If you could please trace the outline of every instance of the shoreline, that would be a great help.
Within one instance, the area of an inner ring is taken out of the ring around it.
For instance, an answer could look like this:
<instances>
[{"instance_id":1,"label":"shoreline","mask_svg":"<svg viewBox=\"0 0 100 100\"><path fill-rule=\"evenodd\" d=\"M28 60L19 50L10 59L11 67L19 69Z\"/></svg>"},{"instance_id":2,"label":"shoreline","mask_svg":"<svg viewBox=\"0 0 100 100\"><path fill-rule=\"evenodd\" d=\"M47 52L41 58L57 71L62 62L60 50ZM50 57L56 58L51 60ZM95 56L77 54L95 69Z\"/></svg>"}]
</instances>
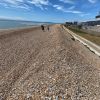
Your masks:
<instances>
[{"instance_id":1,"label":"shoreline","mask_svg":"<svg viewBox=\"0 0 100 100\"><path fill-rule=\"evenodd\" d=\"M33 31L40 28L40 26L33 26L35 27L31 26L33 27L24 27L16 28L8 29L4 29L0 30L0 37L4 36L8 34L21 33L25 33L31 31Z\"/></svg>"},{"instance_id":2,"label":"shoreline","mask_svg":"<svg viewBox=\"0 0 100 100\"><path fill-rule=\"evenodd\" d=\"M15 28L7 29L0 29L0 35L1 37L8 34L13 34L16 33L14 34L19 33L26 33L31 31L40 30L41 30L41 26L39 24L38 26L34 26L26 27ZM43 25L46 27L47 25ZM53 25L48 25L50 26L51 26Z\"/></svg>"},{"instance_id":3,"label":"shoreline","mask_svg":"<svg viewBox=\"0 0 100 100\"><path fill-rule=\"evenodd\" d=\"M37 27L40 27L40 25L36 25L32 26L28 26L22 27L10 28L0 29L0 32L3 31L16 30L25 29Z\"/></svg>"},{"instance_id":4,"label":"shoreline","mask_svg":"<svg viewBox=\"0 0 100 100\"><path fill-rule=\"evenodd\" d=\"M9 28L5 29L7 28L3 29L0 29L0 32L7 31L11 31L24 29L27 29L39 27L42 25L31 25L31 26L19 27L13 28ZM53 24L42 24L45 26L49 25L50 26L55 25Z\"/></svg>"}]
</instances>

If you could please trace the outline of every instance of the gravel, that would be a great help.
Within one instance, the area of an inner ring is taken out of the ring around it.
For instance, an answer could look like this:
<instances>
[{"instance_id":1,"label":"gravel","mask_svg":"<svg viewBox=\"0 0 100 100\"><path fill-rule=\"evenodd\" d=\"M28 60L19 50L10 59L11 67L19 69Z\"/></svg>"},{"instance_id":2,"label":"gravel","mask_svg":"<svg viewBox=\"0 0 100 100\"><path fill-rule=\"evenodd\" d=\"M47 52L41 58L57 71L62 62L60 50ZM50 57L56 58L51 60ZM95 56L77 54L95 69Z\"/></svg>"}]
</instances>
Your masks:
<instances>
[{"instance_id":1,"label":"gravel","mask_svg":"<svg viewBox=\"0 0 100 100\"><path fill-rule=\"evenodd\" d=\"M80 41L73 40L73 37L64 30L61 25L54 25L50 26L50 31L45 30L45 32L42 31L40 27L31 28L25 29L10 30L4 31L0 33L0 100L99 100L100 98L100 58L79 42Z\"/></svg>"}]
</instances>

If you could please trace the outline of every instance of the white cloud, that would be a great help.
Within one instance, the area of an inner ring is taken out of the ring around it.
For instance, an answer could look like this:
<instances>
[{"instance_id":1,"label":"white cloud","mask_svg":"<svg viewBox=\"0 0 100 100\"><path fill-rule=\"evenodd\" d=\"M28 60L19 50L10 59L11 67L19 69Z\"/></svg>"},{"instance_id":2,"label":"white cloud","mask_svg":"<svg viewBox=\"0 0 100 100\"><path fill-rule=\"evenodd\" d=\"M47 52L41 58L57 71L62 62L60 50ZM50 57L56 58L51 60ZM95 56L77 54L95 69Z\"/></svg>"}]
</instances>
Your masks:
<instances>
[{"instance_id":1,"label":"white cloud","mask_svg":"<svg viewBox=\"0 0 100 100\"><path fill-rule=\"evenodd\" d=\"M46 8L43 8L43 5L46 5L44 6L49 5L49 1L47 0L3 0L1 1L0 2L3 6L3 4L7 4L9 6L18 8L29 9L31 7L28 5L32 4L30 5L34 5L42 9L42 10Z\"/></svg>"},{"instance_id":2,"label":"white cloud","mask_svg":"<svg viewBox=\"0 0 100 100\"><path fill-rule=\"evenodd\" d=\"M1 6L3 5L5 8L9 8L9 6L8 5L4 3L0 3L0 7Z\"/></svg>"},{"instance_id":3,"label":"white cloud","mask_svg":"<svg viewBox=\"0 0 100 100\"><path fill-rule=\"evenodd\" d=\"M44 10L43 5L49 5L49 1L47 0L30 0L32 1L27 1L30 3L42 9L43 11L43 8Z\"/></svg>"},{"instance_id":4,"label":"white cloud","mask_svg":"<svg viewBox=\"0 0 100 100\"><path fill-rule=\"evenodd\" d=\"M22 5L10 5L10 7L19 8L23 9L30 10L30 7L28 5L24 4Z\"/></svg>"},{"instance_id":5,"label":"white cloud","mask_svg":"<svg viewBox=\"0 0 100 100\"><path fill-rule=\"evenodd\" d=\"M81 17L88 16L90 16L90 13L84 13L80 14Z\"/></svg>"},{"instance_id":6,"label":"white cloud","mask_svg":"<svg viewBox=\"0 0 100 100\"><path fill-rule=\"evenodd\" d=\"M20 17L14 17L16 16L11 17L5 16L0 16L0 19L7 19L20 20L27 20L25 19L24 18L19 16Z\"/></svg>"},{"instance_id":7,"label":"white cloud","mask_svg":"<svg viewBox=\"0 0 100 100\"><path fill-rule=\"evenodd\" d=\"M96 3L98 1L96 0L87 0L91 3Z\"/></svg>"},{"instance_id":8,"label":"white cloud","mask_svg":"<svg viewBox=\"0 0 100 100\"><path fill-rule=\"evenodd\" d=\"M64 12L76 14L80 14L84 12L82 12L77 10L65 10Z\"/></svg>"},{"instance_id":9,"label":"white cloud","mask_svg":"<svg viewBox=\"0 0 100 100\"><path fill-rule=\"evenodd\" d=\"M12 4L17 4L25 1L21 0L3 0L4 2Z\"/></svg>"},{"instance_id":10,"label":"white cloud","mask_svg":"<svg viewBox=\"0 0 100 100\"><path fill-rule=\"evenodd\" d=\"M72 10L75 8L75 7L76 6L72 6L67 9Z\"/></svg>"},{"instance_id":11,"label":"white cloud","mask_svg":"<svg viewBox=\"0 0 100 100\"><path fill-rule=\"evenodd\" d=\"M58 0L65 3L74 4L74 1L76 0Z\"/></svg>"},{"instance_id":12,"label":"white cloud","mask_svg":"<svg viewBox=\"0 0 100 100\"><path fill-rule=\"evenodd\" d=\"M63 9L64 11L63 6L58 5L54 5L52 6L58 10L62 10L63 12Z\"/></svg>"},{"instance_id":13,"label":"white cloud","mask_svg":"<svg viewBox=\"0 0 100 100\"><path fill-rule=\"evenodd\" d=\"M63 12L76 14L81 14L83 12L76 10L73 9L76 7L73 6L66 9L62 6L60 5L54 5L52 6L58 10L62 11Z\"/></svg>"},{"instance_id":14,"label":"white cloud","mask_svg":"<svg viewBox=\"0 0 100 100\"><path fill-rule=\"evenodd\" d=\"M29 2L35 5L48 5L49 3L49 1L47 0L33 0Z\"/></svg>"},{"instance_id":15,"label":"white cloud","mask_svg":"<svg viewBox=\"0 0 100 100\"><path fill-rule=\"evenodd\" d=\"M7 8L10 7L18 8L25 9L29 10L30 7L26 4L25 4L24 0L2 0L1 2L0 0L0 5L1 5Z\"/></svg>"}]
</instances>

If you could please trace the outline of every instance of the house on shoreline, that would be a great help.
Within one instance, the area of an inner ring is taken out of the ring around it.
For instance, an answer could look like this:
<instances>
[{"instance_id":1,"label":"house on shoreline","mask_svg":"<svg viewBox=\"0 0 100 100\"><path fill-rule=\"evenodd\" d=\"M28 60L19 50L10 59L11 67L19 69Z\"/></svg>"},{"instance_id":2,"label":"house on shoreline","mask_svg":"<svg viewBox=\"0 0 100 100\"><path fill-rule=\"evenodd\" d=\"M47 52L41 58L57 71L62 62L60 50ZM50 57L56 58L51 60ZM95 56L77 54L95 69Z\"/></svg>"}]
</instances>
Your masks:
<instances>
[{"instance_id":1,"label":"house on shoreline","mask_svg":"<svg viewBox=\"0 0 100 100\"><path fill-rule=\"evenodd\" d=\"M100 20L100 11L99 14L95 17L97 21Z\"/></svg>"},{"instance_id":2,"label":"house on shoreline","mask_svg":"<svg viewBox=\"0 0 100 100\"><path fill-rule=\"evenodd\" d=\"M100 11L99 13L96 17L95 15L95 20L91 21L81 22L80 23L76 22L66 22L65 25L70 26L70 25L73 26L81 25L84 26L100 26Z\"/></svg>"},{"instance_id":3,"label":"house on shoreline","mask_svg":"<svg viewBox=\"0 0 100 100\"><path fill-rule=\"evenodd\" d=\"M96 20L92 21L82 22L82 25L93 26L100 26L100 11L99 14L96 16L95 17Z\"/></svg>"}]
</instances>

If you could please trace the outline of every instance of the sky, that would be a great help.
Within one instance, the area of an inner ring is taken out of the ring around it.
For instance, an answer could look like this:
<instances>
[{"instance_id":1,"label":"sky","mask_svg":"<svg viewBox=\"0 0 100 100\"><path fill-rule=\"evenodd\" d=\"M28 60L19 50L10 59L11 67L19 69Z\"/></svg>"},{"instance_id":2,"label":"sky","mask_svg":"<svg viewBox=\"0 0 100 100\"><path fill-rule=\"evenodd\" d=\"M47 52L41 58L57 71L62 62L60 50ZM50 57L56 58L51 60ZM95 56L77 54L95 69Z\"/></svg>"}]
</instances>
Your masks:
<instances>
[{"instance_id":1,"label":"sky","mask_svg":"<svg viewBox=\"0 0 100 100\"><path fill-rule=\"evenodd\" d=\"M100 0L0 0L0 18L10 19L25 20L34 21L51 22L56 22L60 23L68 21L82 21L95 20L95 16L97 15L100 10Z\"/></svg>"}]
</instances>

